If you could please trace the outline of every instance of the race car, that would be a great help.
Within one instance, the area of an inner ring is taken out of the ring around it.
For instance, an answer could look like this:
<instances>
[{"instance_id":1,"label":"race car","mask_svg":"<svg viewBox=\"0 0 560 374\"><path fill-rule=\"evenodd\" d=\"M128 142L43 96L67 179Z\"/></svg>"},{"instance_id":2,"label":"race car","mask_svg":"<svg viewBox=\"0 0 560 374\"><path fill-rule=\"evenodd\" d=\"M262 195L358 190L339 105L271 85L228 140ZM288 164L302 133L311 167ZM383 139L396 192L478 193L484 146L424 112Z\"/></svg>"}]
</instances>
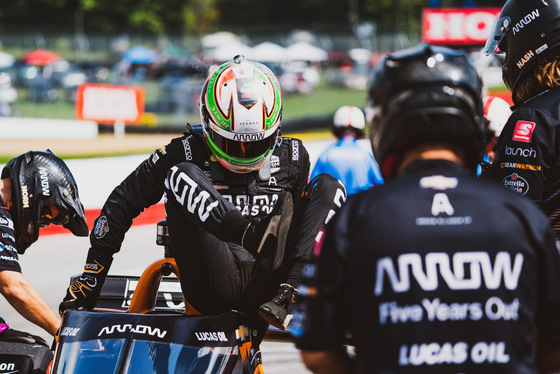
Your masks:
<instances>
[{"instance_id":1,"label":"race car","mask_svg":"<svg viewBox=\"0 0 560 374\"><path fill-rule=\"evenodd\" d=\"M203 373L208 374L263 374L262 359L259 345L264 338L277 340L292 341L291 333L270 328L264 320L233 310L223 314L201 315L183 298L179 281L179 273L175 261L171 256L170 244L165 221L160 221L157 226L158 232L156 242L165 248L165 257L150 264L140 276L107 275L94 311L68 310L63 314L62 325L54 343L54 353L46 347L33 347L34 351L25 351L26 344L12 343L5 346L0 345L0 373L37 374L101 374L106 373L153 374Z\"/></svg>"},{"instance_id":2,"label":"race car","mask_svg":"<svg viewBox=\"0 0 560 374\"><path fill-rule=\"evenodd\" d=\"M267 332L268 324L262 320L237 311L214 315L201 315L184 300L179 283L179 272L175 261L171 256L170 243L165 221L159 221L156 242L165 247L165 256L147 267L141 276L108 276L103 287L94 311L79 311L69 310L64 313L62 326L58 335L52 366L48 373L65 374L74 373L87 374L114 373L129 374L156 373L171 374L188 373L243 374L263 374L259 344Z\"/></svg>"}]
</instances>

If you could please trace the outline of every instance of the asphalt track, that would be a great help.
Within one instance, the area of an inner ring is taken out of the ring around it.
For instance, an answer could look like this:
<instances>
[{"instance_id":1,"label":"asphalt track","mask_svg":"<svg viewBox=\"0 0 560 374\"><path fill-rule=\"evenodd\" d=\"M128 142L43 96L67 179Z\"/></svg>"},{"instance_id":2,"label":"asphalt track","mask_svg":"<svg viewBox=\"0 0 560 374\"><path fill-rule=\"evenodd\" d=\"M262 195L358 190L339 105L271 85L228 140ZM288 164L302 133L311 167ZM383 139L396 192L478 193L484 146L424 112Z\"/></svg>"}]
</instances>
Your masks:
<instances>
[{"instance_id":1,"label":"asphalt track","mask_svg":"<svg viewBox=\"0 0 560 374\"><path fill-rule=\"evenodd\" d=\"M50 307L56 310L66 291L71 276L81 273L89 246L89 239L85 237L77 237L57 231L45 231L20 259L24 275L44 298ZM148 154L130 156L67 160L67 164L73 173L78 184L81 198L85 208L89 212L88 223L91 227L94 218L112 189L134 169ZM162 257L163 249L155 244L156 227L154 223L163 218L162 211L156 211L153 215L134 224L127 234L120 252L115 255L110 274L139 275L149 263ZM299 354L291 343L265 342L262 348L263 352L264 370L266 374L285 373L298 374L308 372L300 361ZM14 328L42 336L48 341L53 340L43 330L24 319L4 299L0 298L1 306L0 315ZM322 149L333 140L326 141L304 141L313 165Z\"/></svg>"}]
</instances>

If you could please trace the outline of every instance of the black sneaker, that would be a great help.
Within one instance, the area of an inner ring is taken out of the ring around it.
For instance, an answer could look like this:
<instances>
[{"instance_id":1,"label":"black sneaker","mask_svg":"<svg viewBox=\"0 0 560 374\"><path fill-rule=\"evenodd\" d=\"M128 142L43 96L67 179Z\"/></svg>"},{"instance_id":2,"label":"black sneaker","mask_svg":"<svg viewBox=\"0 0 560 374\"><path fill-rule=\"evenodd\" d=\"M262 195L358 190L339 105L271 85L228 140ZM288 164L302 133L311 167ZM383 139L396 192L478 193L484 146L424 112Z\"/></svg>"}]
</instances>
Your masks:
<instances>
[{"instance_id":1,"label":"black sneaker","mask_svg":"<svg viewBox=\"0 0 560 374\"><path fill-rule=\"evenodd\" d=\"M283 283L280 287L279 291L272 301L267 302L259 307L259 315L271 325L283 331L288 325L292 317L291 311L295 303L295 297L297 290L289 284Z\"/></svg>"},{"instance_id":2,"label":"black sneaker","mask_svg":"<svg viewBox=\"0 0 560 374\"><path fill-rule=\"evenodd\" d=\"M262 257L262 250L266 241L272 236L277 241L274 249L272 270L277 269L283 262L286 240L290 225L293 213L293 202L291 194L285 191L279 193L277 202L269 215L264 218L258 223L249 225L243 237L241 245L256 257Z\"/></svg>"}]
</instances>

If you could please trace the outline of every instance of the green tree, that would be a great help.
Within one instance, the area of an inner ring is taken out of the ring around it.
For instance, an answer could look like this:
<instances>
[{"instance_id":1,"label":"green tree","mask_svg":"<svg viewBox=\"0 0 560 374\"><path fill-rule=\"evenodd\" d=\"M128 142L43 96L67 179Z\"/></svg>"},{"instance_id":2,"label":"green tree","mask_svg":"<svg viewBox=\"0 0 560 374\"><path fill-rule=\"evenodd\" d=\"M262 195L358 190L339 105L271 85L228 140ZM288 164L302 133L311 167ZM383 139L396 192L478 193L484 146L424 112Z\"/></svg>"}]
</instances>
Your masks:
<instances>
[{"instance_id":1,"label":"green tree","mask_svg":"<svg viewBox=\"0 0 560 374\"><path fill-rule=\"evenodd\" d=\"M189 0L117 0L20 0L12 2L7 1L0 3L0 25L20 25L29 28L73 28L77 26L85 32L94 31L114 32L127 31L139 31L160 34L183 26L185 22L183 14L188 4Z\"/></svg>"},{"instance_id":2,"label":"green tree","mask_svg":"<svg viewBox=\"0 0 560 374\"><path fill-rule=\"evenodd\" d=\"M167 33L185 32L198 34L227 28L239 30L303 28L348 27L356 23L367 21L374 22L380 30L408 32L418 30L422 9L430 4L429 0L337 0L333 1L317 0L284 0L280 2L275 0L133 0L5 0L0 3L0 32L4 25L16 25L30 29L55 27L60 28L76 28L85 32L99 31L110 32L128 31L132 32ZM504 0L439 0L440 6L451 7L461 7L467 4L474 6L489 6L502 7Z\"/></svg>"},{"instance_id":3,"label":"green tree","mask_svg":"<svg viewBox=\"0 0 560 374\"><path fill-rule=\"evenodd\" d=\"M219 12L216 7L215 0L190 0L183 9L183 17L185 29L184 31L189 34L201 35L212 31L217 25L219 21Z\"/></svg>"}]
</instances>

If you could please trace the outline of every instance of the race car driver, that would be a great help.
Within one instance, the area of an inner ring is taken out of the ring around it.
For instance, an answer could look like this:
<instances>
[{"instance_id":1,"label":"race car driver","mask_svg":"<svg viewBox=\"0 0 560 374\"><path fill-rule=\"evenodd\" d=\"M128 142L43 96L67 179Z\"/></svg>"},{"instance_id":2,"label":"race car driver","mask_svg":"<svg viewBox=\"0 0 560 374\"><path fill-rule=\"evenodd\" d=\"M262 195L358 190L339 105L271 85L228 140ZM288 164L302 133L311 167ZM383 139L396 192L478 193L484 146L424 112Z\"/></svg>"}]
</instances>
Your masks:
<instances>
[{"instance_id":1,"label":"race car driver","mask_svg":"<svg viewBox=\"0 0 560 374\"><path fill-rule=\"evenodd\" d=\"M508 0L502 9L494 31L487 40L486 53L506 54L502 69L503 81L511 92L514 105L513 111L502 132L495 150L495 159L489 175L503 185L527 197L541 206L548 216L557 238L560 239L560 144L560 116L558 95L560 94L560 29L556 26L560 20L560 0L539 1Z\"/></svg>"},{"instance_id":2,"label":"race car driver","mask_svg":"<svg viewBox=\"0 0 560 374\"><path fill-rule=\"evenodd\" d=\"M60 326L61 321L58 315L46 303L35 289L23 275L18 256L24 254L28 247L38 239L39 229L52 223L63 226L78 236L88 236L88 231L83 208L79 198L77 186L73 176L65 163L50 151L29 151L14 158L6 164L2 171L0 183L0 291L10 304L24 317L54 336ZM0 318L0 341L44 342L42 338L9 328L5 321Z\"/></svg>"},{"instance_id":3,"label":"race car driver","mask_svg":"<svg viewBox=\"0 0 560 374\"><path fill-rule=\"evenodd\" d=\"M164 193L168 228L185 298L197 311L205 314L222 312L234 309L261 316L276 327L284 329L288 322L297 284L301 281L302 262L309 257L319 228L335 212L345 199L344 187L329 175L321 175L309 182L309 155L300 140L280 136L282 111L280 87L273 73L262 64L244 60L244 56L237 56L234 60L221 65L209 76L202 89L200 107L202 126L188 126L183 136L175 139L148 158L110 194L90 234L91 244L83 274L69 289L60 308L93 308L115 253L119 251L122 241L134 218L145 208L158 202Z\"/></svg>"},{"instance_id":4,"label":"race car driver","mask_svg":"<svg viewBox=\"0 0 560 374\"><path fill-rule=\"evenodd\" d=\"M484 141L489 135L483 113L480 78L464 52L423 44L385 57L373 71L369 81L369 103L377 114L370 122L372 146L385 180L385 184L351 196L327 226L323 241L313 253L318 253L316 260L304 269L305 279L298 289L303 299L296 306L292 323L305 364L315 373L406 373L534 373L537 366L543 372L560 367L560 289L560 258L546 216L530 201L489 181L476 178L476 167L484 152ZM353 340L356 356L351 359L344 348L349 335Z\"/></svg>"}]
</instances>

